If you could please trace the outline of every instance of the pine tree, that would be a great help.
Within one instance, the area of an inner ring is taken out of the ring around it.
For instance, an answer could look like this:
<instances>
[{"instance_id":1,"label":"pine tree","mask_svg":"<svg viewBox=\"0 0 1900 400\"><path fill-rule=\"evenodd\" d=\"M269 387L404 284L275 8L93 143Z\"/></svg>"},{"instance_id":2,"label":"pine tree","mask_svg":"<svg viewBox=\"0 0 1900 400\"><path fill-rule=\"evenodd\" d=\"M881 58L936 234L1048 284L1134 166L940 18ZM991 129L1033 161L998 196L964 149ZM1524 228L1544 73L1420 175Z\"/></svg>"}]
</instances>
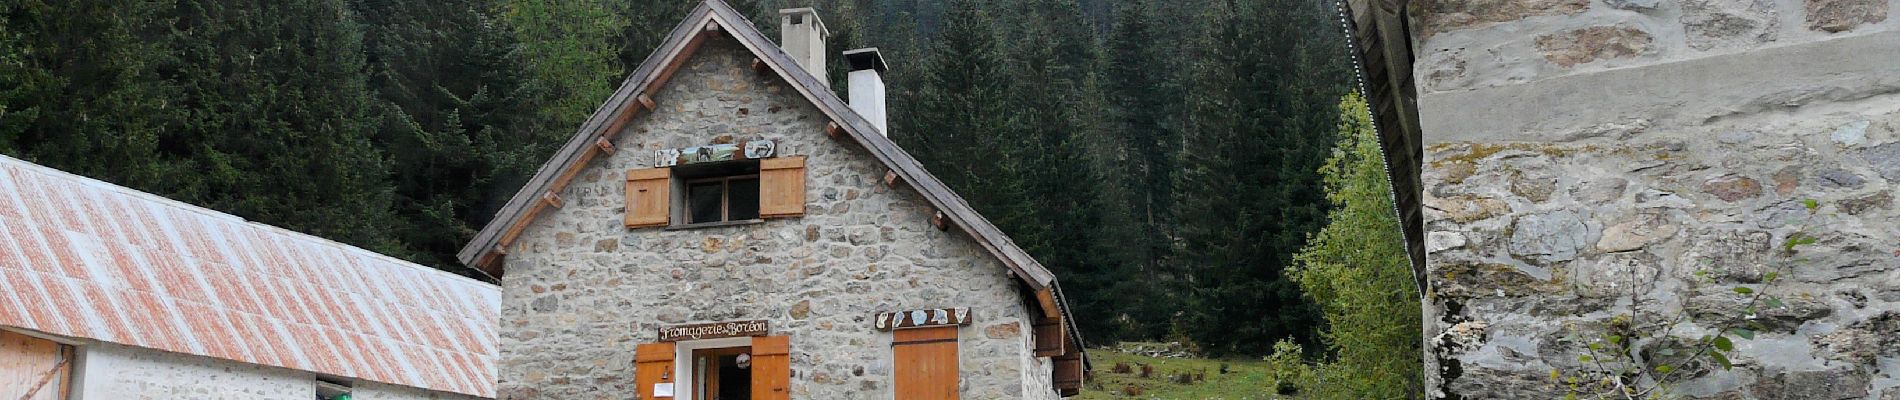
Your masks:
<instances>
[{"instance_id":1,"label":"pine tree","mask_svg":"<svg viewBox=\"0 0 1900 400\"><path fill-rule=\"evenodd\" d=\"M1175 175L1179 169L1180 132L1172 116L1184 99L1181 90L1172 87L1176 82L1163 56L1149 6L1143 0L1135 0L1117 9L1116 22L1108 44L1104 77L1106 97L1114 106L1111 111L1114 121L1108 128L1122 149L1116 160L1126 169L1116 174L1126 178L1115 193L1127 197L1119 202L1129 205L1128 216L1139 228L1136 234L1126 240L1136 245L1134 258L1144 260L1143 275L1150 279L1173 279L1177 272L1160 264L1171 249L1170 233Z\"/></svg>"},{"instance_id":2,"label":"pine tree","mask_svg":"<svg viewBox=\"0 0 1900 400\"><path fill-rule=\"evenodd\" d=\"M1311 29L1304 21L1317 20L1324 13L1316 3L1294 5L1239 2L1231 8L1213 8L1206 20L1213 21L1204 56L1195 68L1183 171L1176 186L1177 247L1169 262L1189 270L1186 333L1211 351L1265 354L1276 339L1290 338L1308 348L1315 348L1320 319L1315 308L1283 273L1308 234L1323 224L1326 207L1317 174L1336 129L1315 103L1330 104L1344 90L1334 65L1317 59L1325 32Z\"/></svg>"},{"instance_id":3,"label":"pine tree","mask_svg":"<svg viewBox=\"0 0 1900 400\"><path fill-rule=\"evenodd\" d=\"M181 117L160 128L157 150L177 163L174 174L141 188L289 229L335 239L388 254L407 255L407 248L393 237L388 159L371 141L374 132L373 101L366 88L361 28L341 0L290 0L259 2L183 1L162 11L153 28L167 31L157 39L170 55L153 66L158 76L176 86L168 106L181 108Z\"/></svg>"},{"instance_id":4,"label":"pine tree","mask_svg":"<svg viewBox=\"0 0 1900 400\"><path fill-rule=\"evenodd\" d=\"M891 133L907 150L1005 232L1023 232L1012 237L1019 243L1035 243L1046 239L1031 231L1034 205L1025 197L1025 188L1018 175L1023 165L1019 143L1006 137L1015 113L1007 108L1008 83L991 19L976 0L951 1L942 32L924 66L922 87L915 105L914 126L894 127Z\"/></svg>"},{"instance_id":5,"label":"pine tree","mask_svg":"<svg viewBox=\"0 0 1900 400\"><path fill-rule=\"evenodd\" d=\"M167 100L174 86L155 77L152 64L165 57L163 47L144 38L144 22L152 20L160 5L122 0L75 0L52 2L12 2L0 7L0 152L68 171L134 187L151 187L153 182L169 177L168 168L158 167L157 136L164 122L177 116L178 105Z\"/></svg>"},{"instance_id":6,"label":"pine tree","mask_svg":"<svg viewBox=\"0 0 1900 400\"><path fill-rule=\"evenodd\" d=\"M528 92L527 66L514 49L513 33L495 22L498 0L453 0L445 1L354 1L351 6L364 22L369 85L379 100L376 145L391 154L396 212L401 221L393 224L401 240L417 250L414 261L452 271L476 275L453 257L472 233L481 227L494 212L574 128L561 121L549 119L540 112L558 98L546 92Z\"/></svg>"}]
</instances>

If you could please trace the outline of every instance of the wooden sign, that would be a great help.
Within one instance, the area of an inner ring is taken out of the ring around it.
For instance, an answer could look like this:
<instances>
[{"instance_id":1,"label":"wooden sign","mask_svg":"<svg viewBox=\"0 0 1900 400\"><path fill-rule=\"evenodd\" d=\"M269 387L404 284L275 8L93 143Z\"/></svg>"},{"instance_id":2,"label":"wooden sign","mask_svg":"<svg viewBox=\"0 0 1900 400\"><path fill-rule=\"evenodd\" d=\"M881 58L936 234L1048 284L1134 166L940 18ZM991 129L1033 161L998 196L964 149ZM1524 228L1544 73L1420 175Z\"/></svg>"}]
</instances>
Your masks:
<instances>
[{"instance_id":1,"label":"wooden sign","mask_svg":"<svg viewBox=\"0 0 1900 400\"><path fill-rule=\"evenodd\" d=\"M952 309L931 309L881 313L877 315L875 321L876 329L880 331L890 331L896 329L914 328L940 326L958 326L969 325L973 319L970 310L966 308L956 308Z\"/></svg>"},{"instance_id":2,"label":"wooden sign","mask_svg":"<svg viewBox=\"0 0 1900 400\"><path fill-rule=\"evenodd\" d=\"M684 148L662 149L656 151L655 166L666 167L691 164L727 161L746 159L758 159L771 157L776 155L776 143L768 140L757 140L738 144L717 144Z\"/></svg>"},{"instance_id":3,"label":"wooden sign","mask_svg":"<svg viewBox=\"0 0 1900 400\"><path fill-rule=\"evenodd\" d=\"M672 342L684 340L695 340L737 337L766 336L769 331L769 323L765 320L753 320L751 321L739 321L684 325L658 328L659 342Z\"/></svg>"}]
</instances>

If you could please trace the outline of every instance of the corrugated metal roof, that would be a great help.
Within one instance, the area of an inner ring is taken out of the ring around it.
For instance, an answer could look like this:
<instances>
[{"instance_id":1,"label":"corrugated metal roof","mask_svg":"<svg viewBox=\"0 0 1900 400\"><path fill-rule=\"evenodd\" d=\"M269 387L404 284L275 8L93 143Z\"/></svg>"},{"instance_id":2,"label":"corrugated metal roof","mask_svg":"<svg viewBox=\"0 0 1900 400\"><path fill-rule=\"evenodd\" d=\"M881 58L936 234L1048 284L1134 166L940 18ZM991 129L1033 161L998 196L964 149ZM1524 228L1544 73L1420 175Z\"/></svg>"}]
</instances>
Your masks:
<instances>
[{"instance_id":1,"label":"corrugated metal roof","mask_svg":"<svg viewBox=\"0 0 1900 400\"><path fill-rule=\"evenodd\" d=\"M313 236L250 222L236 217L0 155L0 324L61 335L489 398L496 396L500 291L495 286Z\"/></svg>"}]
</instances>

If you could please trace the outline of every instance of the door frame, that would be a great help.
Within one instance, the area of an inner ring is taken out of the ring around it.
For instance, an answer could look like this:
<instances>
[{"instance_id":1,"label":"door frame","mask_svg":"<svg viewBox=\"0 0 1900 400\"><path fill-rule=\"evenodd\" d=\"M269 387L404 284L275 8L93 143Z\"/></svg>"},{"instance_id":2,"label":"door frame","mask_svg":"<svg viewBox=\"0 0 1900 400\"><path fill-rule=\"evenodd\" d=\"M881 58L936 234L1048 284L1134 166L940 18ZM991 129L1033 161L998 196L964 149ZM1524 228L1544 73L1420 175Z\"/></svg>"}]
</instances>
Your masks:
<instances>
[{"instance_id":1,"label":"door frame","mask_svg":"<svg viewBox=\"0 0 1900 400\"><path fill-rule=\"evenodd\" d=\"M675 342L675 370L674 375L675 393L674 400L693 400L694 376L694 363L693 354L695 350L700 350L735 347L748 347L752 345L753 336L685 341Z\"/></svg>"}]
</instances>

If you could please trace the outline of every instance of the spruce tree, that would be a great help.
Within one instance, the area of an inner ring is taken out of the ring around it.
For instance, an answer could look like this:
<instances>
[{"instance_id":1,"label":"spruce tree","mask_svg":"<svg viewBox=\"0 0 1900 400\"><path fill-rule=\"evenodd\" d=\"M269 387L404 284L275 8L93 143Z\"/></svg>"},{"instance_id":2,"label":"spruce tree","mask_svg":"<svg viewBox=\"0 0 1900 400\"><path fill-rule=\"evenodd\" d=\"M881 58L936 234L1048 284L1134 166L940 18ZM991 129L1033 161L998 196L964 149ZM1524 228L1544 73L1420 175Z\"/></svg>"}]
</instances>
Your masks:
<instances>
[{"instance_id":1,"label":"spruce tree","mask_svg":"<svg viewBox=\"0 0 1900 400\"><path fill-rule=\"evenodd\" d=\"M1007 137L1015 113L1007 107L1008 81L990 17L975 0L951 1L945 19L944 28L924 66L922 87L915 105L914 126L894 127L891 135L942 180L1003 230L1024 232L1015 241L1033 243L1044 239L1029 230L1033 221L1033 205L1025 196L1025 187L1017 175L1023 166L1021 142Z\"/></svg>"},{"instance_id":2,"label":"spruce tree","mask_svg":"<svg viewBox=\"0 0 1900 400\"><path fill-rule=\"evenodd\" d=\"M1183 172L1177 184L1177 248L1169 261L1190 271L1185 333L1215 353L1265 354L1278 339L1290 338L1309 348L1315 348L1320 321L1317 311L1283 272L1308 235L1323 224L1326 205L1317 171L1336 132L1330 114L1314 104L1330 104L1344 91L1336 61L1316 59L1328 31L1313 30L1307 21L1318 21L1324 13L1318 4L1266 4L1240 1L1231 8L1214 8L1205 20L1213 22L1204 57L1194 68Z\"/></svg>"},{"instance_id":3,"label":"spruce tree","mask_svg":"<svg viewBox=\"0 0 1900 400\"><path fill-rule=\"evenodd\" d=\"M366 88L361 30L352 12L339 0L286 0L253 2L182 1L164 10L153 24L166 33L156 38L170 56L155 64L156 75L176 86L167 100L180 116L160 128L157 150L178 164L176 174L143 187L185 201L293 230L331 238L388 254L407 255L407 249L393 236L388 157L371 142L375 130L373 102Z\"/></svg>"},{"instance_id":4,"label":"spruce tree","mask_svg":"<svg viewBox=\"0 0 1900 400\"><path fill-rule=\"evenodd\" d=\"M1116 161L1125 168L1117 174L1125 178L1115 193L1126 197L1120 201L1129 205L1128 213L1139 233L1128 240L1135 250L1134 258L1144 261L1141 272L1149 279L1173 279L1179 271L1160 264L1171 249L1170 233L1175 175L1179 170L1180 133L1172 115L1182 102L1182 91L1172 87L1175 82L1160 45L1149 6L1143 0L1135 0L1117 9L1116 22L1108 42L1104 75L1106 97L1113 106L1111 113L1114 122L1108 129L1122 149Z\"/></svg>"}]
</instances>

